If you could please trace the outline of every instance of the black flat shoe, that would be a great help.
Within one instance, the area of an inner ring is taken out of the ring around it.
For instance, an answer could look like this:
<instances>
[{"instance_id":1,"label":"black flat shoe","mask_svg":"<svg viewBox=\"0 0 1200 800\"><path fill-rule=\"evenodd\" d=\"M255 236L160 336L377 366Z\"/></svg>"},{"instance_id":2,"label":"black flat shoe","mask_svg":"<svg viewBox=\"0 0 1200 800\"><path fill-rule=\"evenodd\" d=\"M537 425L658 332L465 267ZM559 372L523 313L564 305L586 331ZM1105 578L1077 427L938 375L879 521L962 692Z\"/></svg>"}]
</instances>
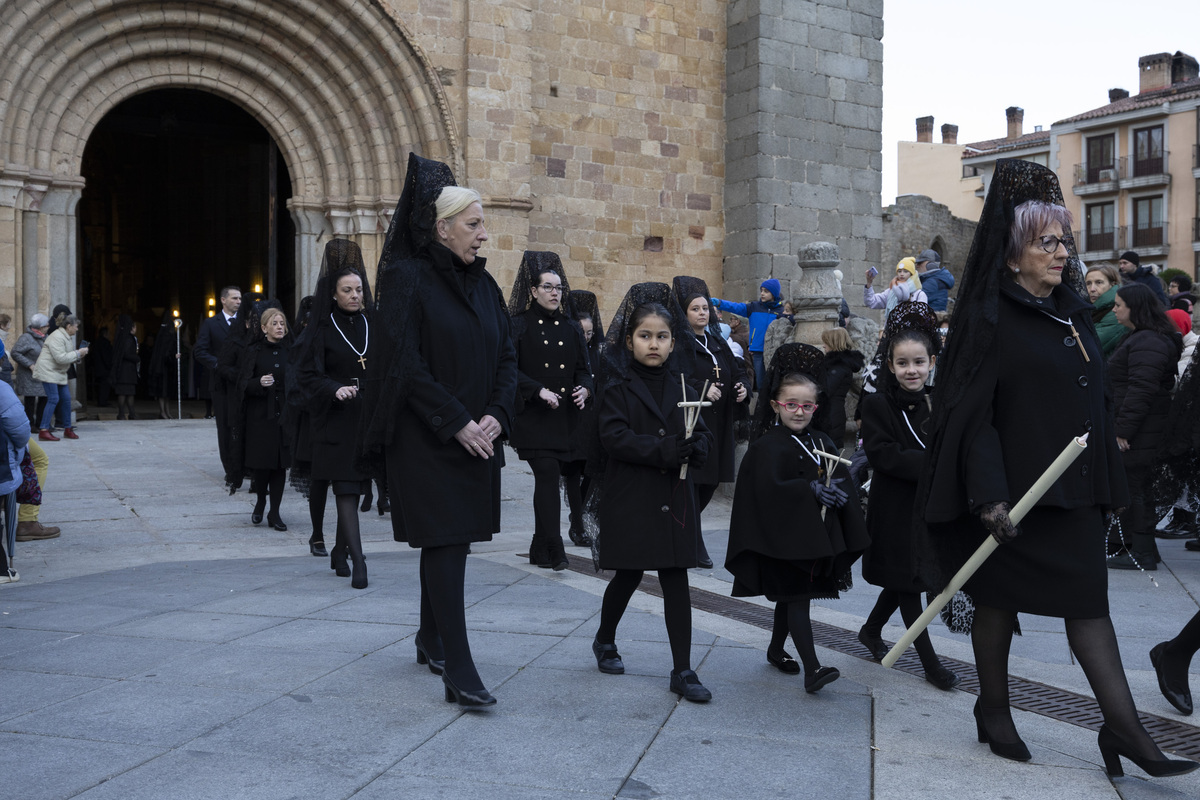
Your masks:
<instances>
[{"instance_id":1,"label":"black flat shoe","mask_svg":"<svg viewBox=\"0 0 1200 800\"><path fill-rule=\"evenodd\" d=\"M309 540L310 552L313 556L322 557L327 557L329 554L326 549L323 540Z\"/></svg>"},{"instance_id":2,"label":"black flat shoe","mask_svg":"<svg viewBox=\"0 0 1200 800\"><path fill-rule=\"evenodd\" d=\"M979 701L977 699L973 711L977 726L977 737L979 742L988 744L993 753L1004 758L1020 762L1027 762L1031 760L1032 756L1024 742L1018 737L1015 742L997 742L988 733Z\"/></svg>"},{"instance_id":3,"label":"black flat shoe","mask_svg":"<svg viewBox=\"0 0 1200 800\"><path fill-rule=\"evenodd\" d=\"M279 518L272 519L268 516L268 525L274 530L280 532L286 532L288 529L285 523Z\"/></svg>"},{"instance_id":4,"label":"black flat shoe","mask_svg":"<svg viewBox=\"0 0 1200 800\"><path fill-rule=\"evenodd\" d=\"M256 510L251 515L251 520L252 524L257 525L263 522L263 512Z\"/></svg>"},{"instance_id":5,"label":"black flat shoe","mask_svg":"<svg viewBox=\"0 0 1200 800\"><path fill-rule=\"evenodd\" d=\"M471 708L478 708L495 705L497 701L486 689L471 691L460 690L455 686L448 675L443 673L442 678L444 685L446 702L455 703L462 707Z\"/></svg>"},{"instance_id":6,"label":"black flat shoe","mask_svg":"<svg viewBox=\"0 0 1200 800\"><path fill-rule=\"evenodd\" d=\"M714 563L710 557L705 556L698 559L698 568L709 569L713 568Z\"/></svg>"},{"instance_id":7,"label":"black flat shoe","mask_svg":"<svg viewBox=\"0 0 1200 800\"><path fill-rule=\"evenodd\" d=\"M596 659L599 670L603 673L610 674L624 674L623 662L615 644L603 644L594 639L592 649Z\"/></svg>"},{"instance_id":8,"label":"black flat shoe","mask_svg":"<svg viewBox=\"0 0 1200 800\"><path fill-rule=\"evenodd\" d=\"M858 639L868 650L876 661L881 661L888 653L890 649L879 634L872 634L863 629L858 632Z\"/></svg>"},{"instance_id":9,"label":"black flat shoe","mask_svg":"<svg viewBox=\"0 0 1200 800\"><path fill-rule=\"evenodd\" d=\"M1102 725L1098 735L1098 745L1109 777L1120 777L1124 775L1120 757L1127 758L1152 777L1169 777L1188 773L1200 767L1200 763L1188 760L1174 760L1165 758L1156 760L1147 760L1133 754L1132 749L1117 735L1106 726Z\"/></svg>"},{"instance_id":10,"label":"black flat shoe","mask_svg":"<svg viewBox=\"0 0 1200 800\"><path fill-rule=\"evenodd\" d=\"M768 650L766 656L769 663L785 674L790 674L792 675L801 673L801 668L799 664L791 655L784 651L774 653Z\"/></svg>"},{"instance_id":11,"label":"black flat shoe","mask_svg":"<svg viewBox=\"0 0 1200 800\"><path fill-rule=\"evenodd\" d=\"M1151 662L1156 672L1159 688L1165 699L1173 706L1183 714L1190 716L1193 712L1193 704L1189 689L1186 669L1182 671L1182 675L1176 674L1168 676L1164 656L1168 642L1162 642L1151 649L1149 654Z\"/></svg>"},{"instance_id":12,"label":"black flat shoe","mask_svg":"<svg viewBox=\"0 0 1200 800\"><path fill-rule=\"evenodd\" d=\"M961 682L960 676L956 673L939 663L936 667L925 669L925 680L938 688L944 690L951 690Z\"/></svg>"},{"instance_id":13,"label":"black flat shoe","mask_svg":"<svg viewBox=\"0 0 1200 800\"><path fill-rule=\"evenodd\" d=\"M418 633L414 638L416 650L416 660L419 665L427 665L430 672L436 675L442 675L444 672L445 663L444 659L435 659L430 656Z\"/></svg>"},{"instance_id":14,"label":"black flat shoe","mask_svg":"<svg viewBox=\"0 0 1200 800\"><path fill-rule=\"evenodd\" d=\"M1193 552L1200 552L1200 539L1197 538L1193 538L1185 542L1184 546L1186 550Z\"/></svg>"},{"instance_id":15,"label":"black flat shoe","mask_svg":"<svg viewBox=\"0 0 1200 800\"><path fill-rule=\"evenodd\" d=\"M677 671L673 671L670 676L670 691L680 696L687 701L699 703L709 702L712 698L711 692L702 685L696 673L692 669Z\"/></svg>"},{"instance_id":16,"label":"black flat shoe","mask_svg":"<svg viewBox=\"0 0 1200 800\"><path fill-rule=\"evenodd\" d=\"M840 672L836 668L830 667L821 667L811 674L805 675L805 691L808 693L815 693L825 686L837 680L840 676Z\"/></svg>"}]
</instances>

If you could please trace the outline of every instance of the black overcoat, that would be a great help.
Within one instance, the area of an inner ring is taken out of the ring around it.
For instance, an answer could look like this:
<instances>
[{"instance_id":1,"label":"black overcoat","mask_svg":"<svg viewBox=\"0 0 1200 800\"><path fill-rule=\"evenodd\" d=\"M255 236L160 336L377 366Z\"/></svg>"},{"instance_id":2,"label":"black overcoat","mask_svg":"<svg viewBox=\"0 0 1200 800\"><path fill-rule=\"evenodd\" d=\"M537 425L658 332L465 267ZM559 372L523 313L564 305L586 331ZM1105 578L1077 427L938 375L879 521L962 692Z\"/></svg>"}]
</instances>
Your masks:
<instances>
[{"instance_id":1,"label":"black overcoat","mask_svg":"<svg viewBox=\"0 0 1200 800\"><path fill-rule=\"evenodd\" d=\"M721 397L711 406L702 409L701 416L715 440L715 449L709 452L707 461L702 468L696 470L694 481L697 485L713 485L734 480L736 476L734 465L734 425L737 414L737 384L745 384L736 368L732 352L727 346L711 345L711 354L703 347L698 339L691 338L686 342L690 353L681 353L680 364L687 373L689 384L699 393L705 381L721 383Z\"/></svg>"},{"instance_id":2,"label":"black overcoat","mask_svg":"<svg viewBox=\"0 0 1200 800\"><path fill-rule=\"evenodd\" d=\"M552 456L569 461L573 434L580 422L580 410L571 396L576 386L584 386L589 392L588 402L592 402L593 387L587 354L586 342L582 329L559 310L549 312L536 303L513 321L513 335L518 367L517 409L509 441L523 459L541 456ZM558 408L553 409L537 395L543 387L561 396Z\"/></svg>"},{"instance_id":3,"label":"black overcoat","mask_svg":"<svg viewBox=\"0 0 1200 800\"><path fill-rule=\"evenodd\" d=\"M1131 468L1152 465L1159 446L1167 432L1167 424L1171 403L1171 395L1182 344L1179 338L1146 329L1131 332L1118 346L1110 358L1108 365L1115 415L1115 435L1128 441L1131 448L1124 453L1125 464Z\"/></svg>"},{"instance_id":4,"label":"black overcoat","mask_svg":"<svg viewBox=\"0 0 1200 800\"><path fill-rule=\"evenodd\" d=\"M829 408L827 431L840 450L844 444L847 423L846 406L847 395L853 386L853 376L863 368L865 361L863 354L856 350L845 350L826 353L824 364L825 372L825 401Z\"/></svg>"},{"instance_id":5,"label":"black overcoat","mask_svg":"<svg viewBox=\"0 0 1200 800\"><path fill-rule=\"evenodd\" d=\"M737 477L725 567L734 575L733 596L763 595L772 600L793 600L816 597L837 598L839 589L849 588L851 566L870 544L856 489L844 466L839 465L833 474L850 498L840 509L829 509L822 520L821 507L811 490L810 481L826 478L824 469L805 452L804 445L812 450L814 444L825 452L836 453L831 438L818 431L804 431L795 436L785 427L777 424L750 445L741 463Z\"/></svg>"},{"instance_id":6,"label":"black overcoat","mask_svg":"<svg viewBox=\"0 0 1200 800\"><path fill-rule=\"evenodd\" d=\"M676 404L684 399L677 374L666 373L661 402L655 400L645 382L634 373L603 389L598 412L599 440L607 458L599 509L599 568L604 569L656 570L666 568L692 568L698 566L700 519L691 466L684 480L679 477L681 464L677 449L678 434L685 432L683 409ZM714 442L702 418L697 422L693 432L704 435L710 453ZM689 388L688 399L696 400L696 393Z\"/></svg>"},{"instance_id":7,"label":"black overcoat","mask_svg":"<svg viewBox=\"0 0 1200 800\"><path fill-rule=\"evenodd\" d=\"M199 390L198 396L202 399L210 398L213 391L219 389L214 385L217 381L217 365L219 356L229 335L229 324L222 311L218 310L215 315L204 320L200 328L193 351L195 358L204 367L204 375L198 384Z\"/></svg>"},{"instance_id":8,"label":"black overcoat","mask_svg":"<svg viewBox=\"0 0 1200 800\"><path fill-rule=\"evenodd\" d=\"M244 390L244 403L245 447L244 464L247 469L280 469L290 467L290 456L282 435L281 419L285 404L284 396L289 346L283 341L273 345L264 339L253 352L255 362ZM261 386L260 379L267 374L273 374L275 381L271 387Z\"/></svg>"},{"instance_id":9,"label":"black overcoat","mask_svg":"<svg viewBox=\"0 0 1200 800\"><path fill-rule=\"evenodd\" d=\"M409 379L411 389L397 412L394 440L385 444L394 538L417 548L487 541L500 529L500 488L503 459L501 442L495 442L495 456L485 459L469 454L453 436L469 422L490 414L509 433L517 385L516 359L511 337L509 315L498 285L486 269L486 260L478 256L470 265L457 267L450 251L436 242L427 249L429 259L414 259L397 264L404 281L413 281L412 315L420 356Z\"/></svg>"},{"instance_id":10,"label":"black overcoat","mask_svg":"<svg viewBox=\"0 0 1200 800\"><path fill-rule=\"evenodd\" d=\"M140 358L136 339L130 332L120 331L116 335L117 341L114 345L114 362L109 375L109 381L118 395L135 395L139 376Z\"/></svg>"},{"instance_id":11,"label":"black overcoat","mask_svg":"<svg viewBox=\"0 0 1200 800\"><path fill-rule=\"evenodd\" d=\"M863 559L863 576L870 583L884 588L907 592L921 591L921 587L915 580L912 558L913 538L913 511L918 479L925 468L925 443L930 412L925 393L911 393L895 387L865 396L861 405L864 450L873 469L867 511L867 524L872 544Z\"/></svg>"},{"instance_id":12,"label":"black overcoat","mask_svg":"<svg viewBox=\"0 0 1200 800\"><path fill-rule=\"evenodd\" d=\"M1066 286L1056 286L1047 303L1006 280L1001 282L997 334L971 386L948 416L942 449L925 513L931 539L918 541L920 561L939 565L931 576L952 575L987 536L976 514L983 505L1000 500L1014 506L1072 439L1089 432L1088 447L1051 487L1021 524L1026 533L995 551L966 588L984 605L1056 616L1100 616L1107 612L1104 534L1099 509L1127 507L1129 494L1113 427L1111 402L1105 387L1105 363L1090 317L1091 306ZM1069 327L1048 315L1073 322L1090 360L1085 360ZM925 582L937 591L938 576Z\"/></svg>"},{"instance_id":13,"label":"black overcoat","mask_svg":"<svg viewBox=\"0 0 1200 800\"><path fill-rule=\"evenodd\" d=\"M312 475L313 479L351 482L364 480L367 476L359 471L355 463L356 443L363 400L361 394L346 400L337 400L336 391L343 386L362 385L366 373L359 361L359 353L366 349L365 358L377 357L378 348L372 353L371 338L379 339L378 332L370 330L370 320L365 313L349 315L335 309L330 317L317 322L311 349L313 356L299 365L299 382L309 402L308 410L312 421Z\"/></svg>"}]
</instances>

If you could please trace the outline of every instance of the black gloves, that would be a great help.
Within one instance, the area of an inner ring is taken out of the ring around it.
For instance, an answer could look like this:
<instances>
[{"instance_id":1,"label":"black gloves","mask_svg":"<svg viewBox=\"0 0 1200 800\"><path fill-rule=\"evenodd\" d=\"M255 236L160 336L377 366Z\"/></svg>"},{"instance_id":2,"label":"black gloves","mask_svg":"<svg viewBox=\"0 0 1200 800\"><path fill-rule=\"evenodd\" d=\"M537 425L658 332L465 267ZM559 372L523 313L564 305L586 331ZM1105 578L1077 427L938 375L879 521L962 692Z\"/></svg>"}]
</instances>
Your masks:
<instances>
[{"instance_id":1,"label":"black gloves","mask_svg":"<svg viewBox=\"0 0 1200 800\"><path fill-rule=\"evenodd\" d=\"M840 486L844 479L839 478L834 480L827 487L821 480L813 480L809 484L814 496L821 505L831 508L841 508L848 500L848 495Z\"/></svg>"},{"instance_id":2,"label":"black gloves","mask_svg":"<svg viewBox=\"0 0 1200 800\"><path fill-rule=\"evenodd\" d=\"M676 436L676 455L679 466L686 463L699 468L707 461L708 447L707 440L700 434L693 433L691 437L686 437L682 432Z\"/></svg>"},{"instance_id":3,"label":"black gloves","mask_svg":"<svg viewBox=\"0 0 1200 800\"><path fill-rule=\"evenodd\" d=\"M1009 517L1010 505L1006 502L1001 501L987 504L980 509L980 519L984 527L995 540L1002 544L1010 542L1018 535L1019 531L1012 523Z\"/></svg>"}]
</instances>

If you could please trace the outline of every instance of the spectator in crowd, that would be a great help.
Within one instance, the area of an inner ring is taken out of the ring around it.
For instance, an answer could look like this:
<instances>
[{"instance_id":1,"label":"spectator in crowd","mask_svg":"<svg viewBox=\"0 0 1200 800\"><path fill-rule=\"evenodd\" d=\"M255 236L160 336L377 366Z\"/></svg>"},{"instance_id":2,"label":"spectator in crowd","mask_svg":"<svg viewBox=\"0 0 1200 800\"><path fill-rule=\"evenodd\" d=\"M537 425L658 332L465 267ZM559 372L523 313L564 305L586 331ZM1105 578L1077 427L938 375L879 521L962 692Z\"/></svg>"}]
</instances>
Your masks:
<instances>
[{"instance_id":1,"label":"spectator in crowd","mask_svg":"<svg viewBox=\"0 0 1200 800\"><path fill-rule=\"evenodd\" d=\"M928 297L927 303L936 312L943 312L947 310L949 299L949 291L954 287L955 281L953 274L948 270L941 267L939 254L934 250L928 249L923 251L916 257L915 264L919 276L921 287Z\"/></svg>"}]
</instances>

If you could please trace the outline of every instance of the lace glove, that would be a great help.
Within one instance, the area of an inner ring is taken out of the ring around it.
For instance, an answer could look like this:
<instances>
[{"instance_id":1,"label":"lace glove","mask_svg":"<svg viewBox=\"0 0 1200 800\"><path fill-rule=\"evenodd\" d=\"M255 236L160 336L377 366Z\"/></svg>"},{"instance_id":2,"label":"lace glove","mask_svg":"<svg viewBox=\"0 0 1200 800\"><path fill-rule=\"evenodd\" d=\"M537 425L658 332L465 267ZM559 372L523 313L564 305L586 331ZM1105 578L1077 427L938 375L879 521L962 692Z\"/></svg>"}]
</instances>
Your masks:
<instances>
[{"instance_id":1,"label":"lace glove","mask_svg":"<svg viewBox=\"0 0 1200 800\"><path fill-rule=\"evenodd\" d=\"M833 481L827 486L819 480L810 481L810 487L815 497L820 504L830 508L841 508L848 501L848 494L839 486L844 479L840 478Z\"/></svg>"},{"instance_id":2,"label":"lace glove","mask_svg":"<svg viewBox=\"0 0 1200 800\"><path fill-rule=\"evenodd\" d=\"M1010 542L1017 537L1019 531L1012 523L1009 517L1010 507L1008 503L1003 501L987 504L980 510L980 519L985 528L996 541L1002 544Z\"/></svg>"}]
</instances>

